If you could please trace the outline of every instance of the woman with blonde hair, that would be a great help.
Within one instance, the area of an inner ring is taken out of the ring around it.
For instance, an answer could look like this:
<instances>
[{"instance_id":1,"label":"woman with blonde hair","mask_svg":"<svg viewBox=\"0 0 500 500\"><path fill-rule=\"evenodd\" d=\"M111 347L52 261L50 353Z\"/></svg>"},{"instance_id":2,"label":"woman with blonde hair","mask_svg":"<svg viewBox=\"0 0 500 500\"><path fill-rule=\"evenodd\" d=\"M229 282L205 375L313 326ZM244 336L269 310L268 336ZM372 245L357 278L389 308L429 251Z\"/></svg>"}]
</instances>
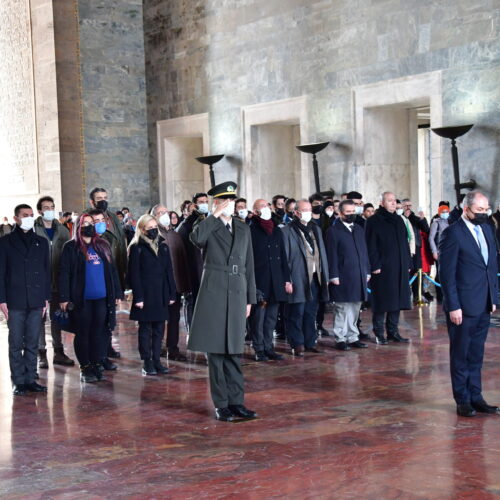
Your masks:
<instances>
[{"instance_id":1,"label":"woman with blonde hair","mask_svg":"<svg viewBox=\"0 0 500 500\"><path fill-rule=\"evenodd\" d=\"M157 220L152 216L146 213L138 220L135 234L128 248L129 257L128 266L128 281L132 290L133 296L130 319L138 322L138 340L140 356L143 361L142 375L152 375L168 373L168 369L160 364L160 355L165 323L168 318L168 306L176 301L176 288L169 250L163 239L159 234Z\"/></svg>"}]
</instances>

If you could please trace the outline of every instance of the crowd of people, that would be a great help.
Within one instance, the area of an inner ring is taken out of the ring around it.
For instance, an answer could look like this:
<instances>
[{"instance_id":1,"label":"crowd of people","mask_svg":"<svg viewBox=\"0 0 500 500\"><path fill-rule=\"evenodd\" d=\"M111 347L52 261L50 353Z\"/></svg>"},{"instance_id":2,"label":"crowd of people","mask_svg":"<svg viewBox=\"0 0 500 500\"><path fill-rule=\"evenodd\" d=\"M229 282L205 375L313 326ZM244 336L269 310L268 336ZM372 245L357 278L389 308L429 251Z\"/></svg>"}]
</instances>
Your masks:
<instances>
[{"instance_id":1,"label":"crowd of people","mask_svg":"<svg viewBox=\"0 0 500 500\"><path fill-rule=\"evenodd\" d=\"M376 203L365 202L361 193L352 190L336 199L333 192L311 194L310 198L296 199L277 194L271 200L257 199L251 204L236 195L236 184L227 182L183 202L178 213L159 203L136 220L128 208L110 211L107 189L97 187L90 192L88 209L81 213L58 213L52 197L42 196L34 209L25 203L15 207L13 226L5 217L0 229L0 306L9 326L9 359L14 396L48 390L38 382L40 370L48 369L45 323L50 321L54 365L72 366L76 363L65 353L61 331L74 332L74 350L84 384L102 381L106 370L116 370L120 354L111 344L118 302L130 294L130 320L137 322L142 375L152 376L169 373L160 358L189 362L179 347L179 326L183 306L189 335L188 349L207 354L212 396L218 420L256 417L243 403L243 380L239 360L247 334L257 362L280 360L285 356L274 349L275 338L287 339L292 357L321 353L317 338L333 335L337 350L368 349L370 339L380 345L409 343L399 330L400 311L411 309L412 301L443 302L451 330L459 325L453 304L458 274L449 267L456 257L447 241L448 228L461 219L482 231L473 233L489 274L496 277L483 309L490 313L498 300L497 269L500 235L500 206L492 215L488 200L479 192L468 193L461 208L442 200L430 223L408 198L399 200L393 192L384 192ZM475 394L464 396L470 385L467 348L462 345L453 353L461 359L452 364L452 380L456 404L468 407L459 414L469 413ZM429 274L435 263L436 298L421 279L412 279L419 270ZM373 337L361 327L360 310L371 307ZM333 330L331 334L323 325L326 312L333 310Z\"/></svg>"}]
</instances>

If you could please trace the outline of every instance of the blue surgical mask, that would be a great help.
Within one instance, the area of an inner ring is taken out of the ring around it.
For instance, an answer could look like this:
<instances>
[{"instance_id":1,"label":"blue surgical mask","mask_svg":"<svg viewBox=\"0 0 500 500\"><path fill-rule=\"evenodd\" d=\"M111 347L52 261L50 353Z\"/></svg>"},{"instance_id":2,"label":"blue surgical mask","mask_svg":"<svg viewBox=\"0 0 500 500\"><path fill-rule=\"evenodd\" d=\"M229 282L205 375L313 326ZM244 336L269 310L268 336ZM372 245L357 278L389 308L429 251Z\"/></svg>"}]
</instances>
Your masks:
<instances>
[{"instance_id":1,"label":"blue surgical mask","mask_svg":"<svg viewBox=\"0 0 500 500\"><path fill-rule=\"evenodd\" d=\"M102 221L101 222L97 222L95 225L95 229L96 233L100 235L105 233L107 228L106 226L106 222Z\"/></svg>"},{"instance_id":2,"label":"blue surgical mask","mask_svg":"<svg viewBox=\"0 0 500 500\"><path fill-rule=\"evenodd\" d=\"M440 218L444 220L447 220L448 219L450 214L448 213L450 212L444 212L440 214Z\"/></svg>"},{"instance_id":3,"label":"blue surgical mask","mask_svg":"<svg viewBox=\"0 0 500 500\"><path fill-rule=\"evenodd\" d=\"M208 214L208 203L202 203L198 204L198 211L203 214Z\"/></svg>"}]
</instances>

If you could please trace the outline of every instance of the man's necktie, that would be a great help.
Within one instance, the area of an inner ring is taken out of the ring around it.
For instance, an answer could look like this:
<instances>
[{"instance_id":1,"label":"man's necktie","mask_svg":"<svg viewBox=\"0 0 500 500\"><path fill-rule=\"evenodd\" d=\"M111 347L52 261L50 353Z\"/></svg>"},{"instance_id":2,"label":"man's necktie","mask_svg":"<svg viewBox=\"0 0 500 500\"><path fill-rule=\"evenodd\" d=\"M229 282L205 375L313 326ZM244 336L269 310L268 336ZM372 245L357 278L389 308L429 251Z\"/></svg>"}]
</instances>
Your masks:
<instances>
[{"instance_id":1,"label":"man's necktie","mask_svg":"<svg viewBox=\"0 0 500 500\"><path fill-rule=\"evenodd\" d=\"M232 232L232 230L231 225L232 224L228 223L227 222L226 227L231 234Z\"/></svg>"},{"instance_id":2,"label":"man's necktie","mask_svg":"<svg viewBox=\"0 0 500 500\"><path fill-rule=\"evenodd\" d=\"M474 229L476 233L478 244L485 264L487 265L488 261L488 246L483 233L479 226L475 226Z\"/></svg>"}]
</instances>

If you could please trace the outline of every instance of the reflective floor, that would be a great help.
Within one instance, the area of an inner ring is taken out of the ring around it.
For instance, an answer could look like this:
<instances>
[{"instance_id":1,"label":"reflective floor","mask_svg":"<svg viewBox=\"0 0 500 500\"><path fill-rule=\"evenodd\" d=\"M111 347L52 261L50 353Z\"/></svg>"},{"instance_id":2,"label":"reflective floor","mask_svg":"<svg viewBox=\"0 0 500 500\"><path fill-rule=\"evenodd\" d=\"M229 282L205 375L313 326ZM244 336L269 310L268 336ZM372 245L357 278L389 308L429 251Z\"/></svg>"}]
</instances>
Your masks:
<instances>
[{"instance_id":1,"label":"reflective floor","mask_svg":"<svg viewBox=\"0 0 500 500\"><path fill-rule=\"evenodd\" d=\"M85 386L80 384L78 368L51 367L41 373L41 382L49 385L48 395L13 397L10 391L6 325L0 322L0 498L5 499L67 499L150 498L195 499L207 498L282 499L413 499L499 498L500 494L500 416L478 416L471 419L457 418L450 392L447 335L441 312L434 306L403 313L400 333L411 338L411 345L378 346L342 353L333 349L331 337L319 340L323 354L312 354L302 359L291 358L284 343L277 342L277 351L287 354L285 361L261 363L252 361L250 348L244 357L247 406L260 412L260 420L238 423L224 423L213 420L204 356L192 357L190 363L170 362L171 375L145 378L141 375L134 324L122 316L113 342L122 354L117 373L106 372L106 382ZM489 403L500 404L500 329L497 315L490 330L483 373L484 395ZM68 353L73 357L72 335L65 335ZM367 329L368 317L365 313L363 323ZM327 325L331 329L331 313Z\"/></svg>"}]
</instances>

